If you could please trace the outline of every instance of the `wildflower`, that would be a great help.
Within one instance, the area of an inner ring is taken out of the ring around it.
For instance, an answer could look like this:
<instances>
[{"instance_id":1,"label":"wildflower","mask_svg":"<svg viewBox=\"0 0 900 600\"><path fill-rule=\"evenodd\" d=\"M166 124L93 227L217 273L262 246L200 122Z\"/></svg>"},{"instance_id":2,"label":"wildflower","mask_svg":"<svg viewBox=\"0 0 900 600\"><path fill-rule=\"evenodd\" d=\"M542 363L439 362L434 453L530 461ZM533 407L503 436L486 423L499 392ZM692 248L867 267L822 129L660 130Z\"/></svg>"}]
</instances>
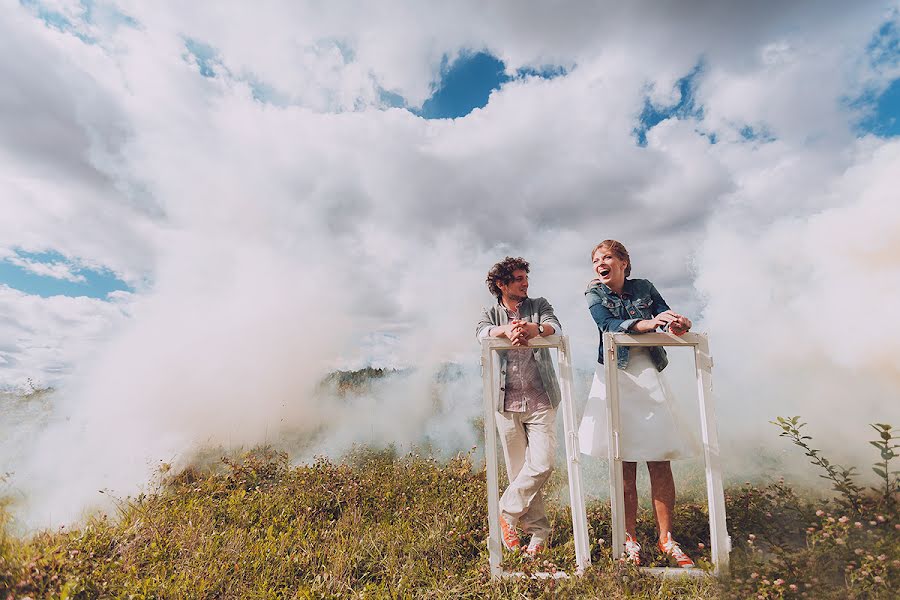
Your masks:
<instances>
[{"instance_id":1,"label":"wildflower","mask_svg":"<svg viewBox=\"0 0 900 600\"><path fill-rule=\"evenodd\" d=\"M759 574L755 572L754 572L750 574L751 579L757 579L759 576Z\"/></svg>"},{"instance_id":2,"label":"wildflower","mask_svg":"<svg viewBox=\"0 0 900 600\"><path fill-rule=\"evenodd\" d=\"M769 585L770 583L768 579L763 579L762 582L763 585Z\"/></svg>"},{"instance_id":3,"label":"wildflower","mask_svg":"<svg viewBox=\"0 0 900 600\"><path fill-rule=\"evenodd\" d=\"M871 520L870 519L869 524L873 526L877 525L877 521L873 520Z\"/></svg>"},{"instance_id":4,"label":"wildflower","mask_svg":"<svg viewBox=\"0 0 900 600\"><path fill-rule=\"evenodd\" d=\"M845 545L845 540L841 538L836 538L835 541L838 545Z\"/></svg>"},{"instance_id":5,"label":"wildflower","mask_svg":"<svg viewBox=\"0 0 900 600\"><path fill-rule=\"evenodd\" d=\"M784 584L785 582L783 579L779 578L774 581L774 585L776 586L780 586Z\"/></svg>"},{"instance_id":6,"label":"wildflower","mask_svg":"<svg viewBox=\"0 0 900 600\"><path fill-rule=\"evenodd\" d=\"M881 583L883 582L883 578L880 576L876 576L873 578L876 583Z\"/></svg>"},{"instance_id":7,"label":"wildflower","mask_svg":"<svg viewBox=\"0 0 900 600\"><path fill-rule=\"evenodd\" d=\"M886 560L887 556L885 554L881 554L876 558L880 561L882 561Z\"/></svg>"},{"instance_id":8,"label":"wildflower","mask_svg":"<svg viewBox=\"0 0 900 600\"><path fill-rule=\"evenodd\" d=\"M864 550L860 548L858 548L854 550L854 553L857 555L862 555L864 552Z\"/></svg>"},{"instance_id":9,"label":"wildflower","mask_svg":"<svg viewBox=\"0 0 900 600\"><path fill-rule=\"evenodd\" d=\"M815 512L816 516L820 517L824 515L826 513L822 510L820 509Z\"/></svg>"},{"instance_id":10,"label":"wildflower","mask_svg":"<svg viewBox=\"0 0 900 600\"><path fill-rule=\"evenodd\" d=\"M748 538L751 540L755 540L756 538L756 536L752 533L748 535Z\"/></svg>"},{"instance_id":11,"label":"wildflower","mask_svg":"<svg viewBox=\"0 0 900 600\"><path fill-rule=\"evenodd\" d=\"M812 533L816 530L815 529L814 527L808 527L807 530L807 532Z\"/></svg>"},{"instance_id":12,"label":"wildflower","mask_svg":"<svg viewBox=\"0 0 900 600\"><path fill-rule=\"evenodd\" d=\"M876 518L877 521L882 523L886 520L884 516L882 515L877 515Z\"/></svg>"},{"instance_id":13,"label":"wildflower","mask_svg":"<svg viewBox=\"0 0 900 600\"><path fill-rule=\"evenodd\" d=\"M849 521L849 518L845 516L843 516L839 518L838 521L843 524Z\"/></svg>"},{"instance_id":14,"label":"wildflower","mask_svg":"<svg viewBox=\"0 0 900 600\"><path fill-rule=\"evenodd\" d=\"M858 529L862 528L862 523L858 521L856 522L854 522L854 527L856 527Z\"/></svg>"},{"instance_id":15,"label":"wildflower","mask_svg":"<svg viewBox=\"0 0 900 600\"><path fill-rule=\"evenodd\" d=\"M788 586L791 591L797 591L798 587L796 584L791 584Z\"/></svg>"},{"instance_id":16,"label":"wildflower","mask_svg":"<svg viewBox=\"0 0 900 600\"><path fill-rule=\"evenodd\" d=\"M699 549L703 549L705 548L705 544L701 542L702 543L698 543L698 547Z\"/></svg>"},{"instance_id":17,"label":"wildflower","mask_svg":"<svg viewBox=\"0 0 900 600\"><path fill-rule=\"evenodd\" d=\"M598 544L602 546L605 542L606 541L602 538L600 538L596 541L598 541Z\"/></svg>"},{"instance_id":18,"label":"wildflower","mask_svg":"<svg viewBox=\"0 0 900 600\"><path fill-rule=\"evenodd\" d=\"M830 523L834 523L835 521L834 517L829 516L827 519L828 522Z\"/></svg>"}]
</instances>

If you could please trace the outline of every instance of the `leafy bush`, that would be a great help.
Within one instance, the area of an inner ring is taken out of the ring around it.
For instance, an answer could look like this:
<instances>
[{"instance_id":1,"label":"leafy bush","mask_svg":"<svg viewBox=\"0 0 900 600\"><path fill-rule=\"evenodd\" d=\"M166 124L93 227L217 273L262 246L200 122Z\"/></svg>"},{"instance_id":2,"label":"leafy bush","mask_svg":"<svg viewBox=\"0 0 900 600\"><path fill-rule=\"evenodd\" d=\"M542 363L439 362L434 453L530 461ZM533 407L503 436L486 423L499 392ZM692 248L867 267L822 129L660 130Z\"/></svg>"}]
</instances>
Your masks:
<instances>
[{"instance_id":1,"label":"leafy bush","mask_svg":"<svg viewBox=\"0 0 900 600\"><path fill-rule=\"evenodd\" d=\"M818 467L836 494L832 500L817 504L802 499L781 482L760 491L748 485L734 500L742 510L729 509L732 531L737 543L732 556L732 579L726 583L726 590L735 597L761 598L893 598L900 573L900 525L897 508L898 479L896 471L890 471L890 462L897 446L892 426L885 424L873 424L880 438L870 443L879 450L879 459L872 471L883 480L883 485L867 489L858 483L856 471L831 462L811 446L812 438L801 431L804 426L799 417L779 417L774 424L781 428L781 435L803 450L812 464Z\"/></svg>"}]
</instances>

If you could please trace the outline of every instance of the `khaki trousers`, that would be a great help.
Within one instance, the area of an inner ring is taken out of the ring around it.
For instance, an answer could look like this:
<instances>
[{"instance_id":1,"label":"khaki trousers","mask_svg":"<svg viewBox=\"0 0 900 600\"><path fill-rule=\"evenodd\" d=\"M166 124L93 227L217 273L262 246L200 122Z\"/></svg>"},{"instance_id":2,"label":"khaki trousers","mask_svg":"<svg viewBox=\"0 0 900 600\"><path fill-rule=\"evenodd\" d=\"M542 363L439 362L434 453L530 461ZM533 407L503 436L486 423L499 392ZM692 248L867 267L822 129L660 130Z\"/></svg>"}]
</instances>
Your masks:
<instances>
[{"instance_id":1,"label":"khaki trousers","mask_svg":"<svg viewBox=\"0 0 900 600\"><path fill-rule=\"evenodd\" d=\"M501 513L509 523L532 535L531 544L546 543L551 531L540 490L551 474L556 453L556 408L519 412L496 412L495 417L510 483L500 499L499 506Z\"/></svg>"}]
</instances>

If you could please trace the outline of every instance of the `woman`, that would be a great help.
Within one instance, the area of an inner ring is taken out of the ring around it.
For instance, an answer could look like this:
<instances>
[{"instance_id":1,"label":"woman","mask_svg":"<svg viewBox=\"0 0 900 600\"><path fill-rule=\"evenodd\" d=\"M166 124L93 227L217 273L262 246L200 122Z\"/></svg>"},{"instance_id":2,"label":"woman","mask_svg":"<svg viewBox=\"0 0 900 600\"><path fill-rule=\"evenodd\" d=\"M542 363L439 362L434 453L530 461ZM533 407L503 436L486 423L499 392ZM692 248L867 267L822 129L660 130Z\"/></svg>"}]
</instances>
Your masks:
<instances>
[{"instance_id":1,"label":"woman","mask_svg":"<svg viewBox=\"0 0 900 600\"><path fill-rule=\"evenodd\" d=\"M672 394L661 372L669 362L663 347L619 347L617 356L620 408L619 449L623 462L626 540L624 558L640 565L641 557L635 531L637 510L636 461L646 461L650 476L652 502L659 531L658 547L662 553L674 559L680 568L694 568L694 563L672 538L672 518L676 490L669 460L693 456L695 444L690 434L681 426L672 406ZM590 311L601 333L599 362L579 434L583 453L607 458L607 435L602 332L646 333L662 328L677 335L687 332L692 325L689 319L672 311L650 281L630 278L631 262L625 246L614 240L605 240L596 246L592 253L593 269L596 274L585 293Z\"/></svg>"}]
</instances>

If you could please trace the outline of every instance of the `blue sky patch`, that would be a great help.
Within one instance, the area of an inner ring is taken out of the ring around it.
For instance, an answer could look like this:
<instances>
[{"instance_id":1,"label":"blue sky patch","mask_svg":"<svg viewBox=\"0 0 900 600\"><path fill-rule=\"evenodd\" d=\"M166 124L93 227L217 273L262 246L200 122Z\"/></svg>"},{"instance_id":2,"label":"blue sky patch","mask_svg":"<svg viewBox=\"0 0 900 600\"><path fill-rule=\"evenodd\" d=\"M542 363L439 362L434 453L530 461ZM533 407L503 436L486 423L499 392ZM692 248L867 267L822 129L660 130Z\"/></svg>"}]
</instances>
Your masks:
<instances>
[{"instance_id":1,"label":"blue sky patch","mask_svg":"<svg viewBox=\"0 0 900 600\"><path fill-rule=\"evenodd\" d=\"M691 118L703 118L703 107L696 105L695 96L698 80L704 68L703 62L699 61L689 73L677 81L675 87L680 91L680 98L675 104L667 106L654 105L649 97L645 97L644 105L639 116L639 124L634 128L634 133L640 146L647 146L647 132L662 121L673 117L678 119Z\"/></svg>"},{"instance_id":2,"label":"blue sky patch","mask_svg":"<svg viewBox=\"0 0 900 600\"><path fill-rule=\"evenodd\" d=\"M72 34L87 44L95 44L97 40L86 35L67 17L62 13L46 6L39 0L19 0L21 5L32 12L35 16L43 21L49 26L63 32ZM115 25L123 25L131 27L138 27L138 22L133 18L121 12L115 7L108 5L102 5L99 9L93 0L79 0L82 10L80 21L86 24L93 24L97 22L99 16L104 23Z\"/></svg>"},{"instance_id":3,"label":"blue sky patch","mask_svg":"<svg viewBox=\"0 0 900 600\"><path fill-rule=\"evenodd\" d=\"M189 54L194 57L199 69L200 74L205 77L210 78L215 77L216 73L214 65L220 64L217 51L212 46L191 38L186 38L184 44Z\"/></svg>"},{"instance_id":4,"label":"blue sky patch","mask_svg":"<svg viewBox=\"0 0 900 600\"><path fill-rule=\"evenodd\" d=\"M473 55L461 57L451 65L442 64L442 77L432 95L417 113L427 119L457 118L466 116L475 109L483 107L487 104L490 94L510 79L505 73L505 63L488 53L482 52Z\"/></svg>"},{"instance_id":5,"label":"blue sky patch","mask_svg":"<svg viewBox=\"0 0 900 600\"><path fill-rule=\"evenodd\" d=\"M862 135L870 133L885 138L900 136L900 79L895 79L881 94L876 97L872 94L865 95L850 106L863 107L867 114L858 124L858 132Z\"/></svg>"},{"instance_id":6,"label":"blue sky patch","mask_svg":"<svg viewBox=\"0 0 900 600\"><path fill-rule=\"evenodd\" d=\"M0 283L25 293L47 297L62 295L74 297L83 296L105 299L111 291L134 291L131 287L108 270L104 269L98 270L82 266L53 251L34 253L17 250L15 255L0 260ZM72 280L37 273L26 265L30 264L57 267L68 274Z\"/></svg>"},{"instance_id":7,"label":"blue sky patch","mask_svg":"<svg viewBox=\"0 0 900 600\"><path fill-rule=\"evenodd\" d=\"M517 70L515 76L508 76L504 62L488 52L465 53L451 63L445 55L441 67L441 80L434 85L431 97L425 101L420 109L410 109L413 113L426 119L441 119L465 117L473 111L486 105L492 92L499 89L503 84L513 80L534 77L549 79L565 75L568 71L562 66L552 65L539 68L524 68ZM408 108L404 98L398 94L385 90L381 90L381 101L387 106Z\"/></svg>"},{"instance_id":8,"label":"blue sky patch","mask_svg":"<svg viewBox=\"0 0 900 600\"><path fill-rule=\"evenodd\" d=\"M872 134L886 138L900 136L900 79L894 79L885 87L880 86L868 89L856 98L845 98L843 101L850 110L862 115L856 123L856 132L860 135ZM889 72L900 64L900 20L898 11L894 11L890 19L884 22L873 35L866 49L871 67L878 73Z\"/></svg>"},{"instance_id":9,"label":"blue sky patch","mask_svg":"<svg viewBox=\"0 0 900 600\"><path fill-rule=\"evenodd\" d=\"M900 59L900 29L896 20L889 20L883 24L873 36L866 49L869 56L871 65L874 67L895 65Z\"/></svg>"},{"instance_id":10,"label":"blue sky patch","mask_svg":"<svg viewBox=\"0 0 900 600\"><path fill-rule=\"evenodd\" d=\"M755 126L745 125L739 132L742 138L747 141L770 142L774 141L776 139L765 126Z\"/></svg>"},{"instance_id":11,"label":"blue sky patch","mask_svg":"<svg viewBox=\"0 0 900 600\"><path fill-rule=\"evenodd\" d=\"M87 43L95 43L95 41L81 33L65 15L59 12L46 7L40 2L36 0L20 0L20 4L31 11L36 17L42 20L45 24L62 32L70 33Z\"/></svg>"}]
</instances>

